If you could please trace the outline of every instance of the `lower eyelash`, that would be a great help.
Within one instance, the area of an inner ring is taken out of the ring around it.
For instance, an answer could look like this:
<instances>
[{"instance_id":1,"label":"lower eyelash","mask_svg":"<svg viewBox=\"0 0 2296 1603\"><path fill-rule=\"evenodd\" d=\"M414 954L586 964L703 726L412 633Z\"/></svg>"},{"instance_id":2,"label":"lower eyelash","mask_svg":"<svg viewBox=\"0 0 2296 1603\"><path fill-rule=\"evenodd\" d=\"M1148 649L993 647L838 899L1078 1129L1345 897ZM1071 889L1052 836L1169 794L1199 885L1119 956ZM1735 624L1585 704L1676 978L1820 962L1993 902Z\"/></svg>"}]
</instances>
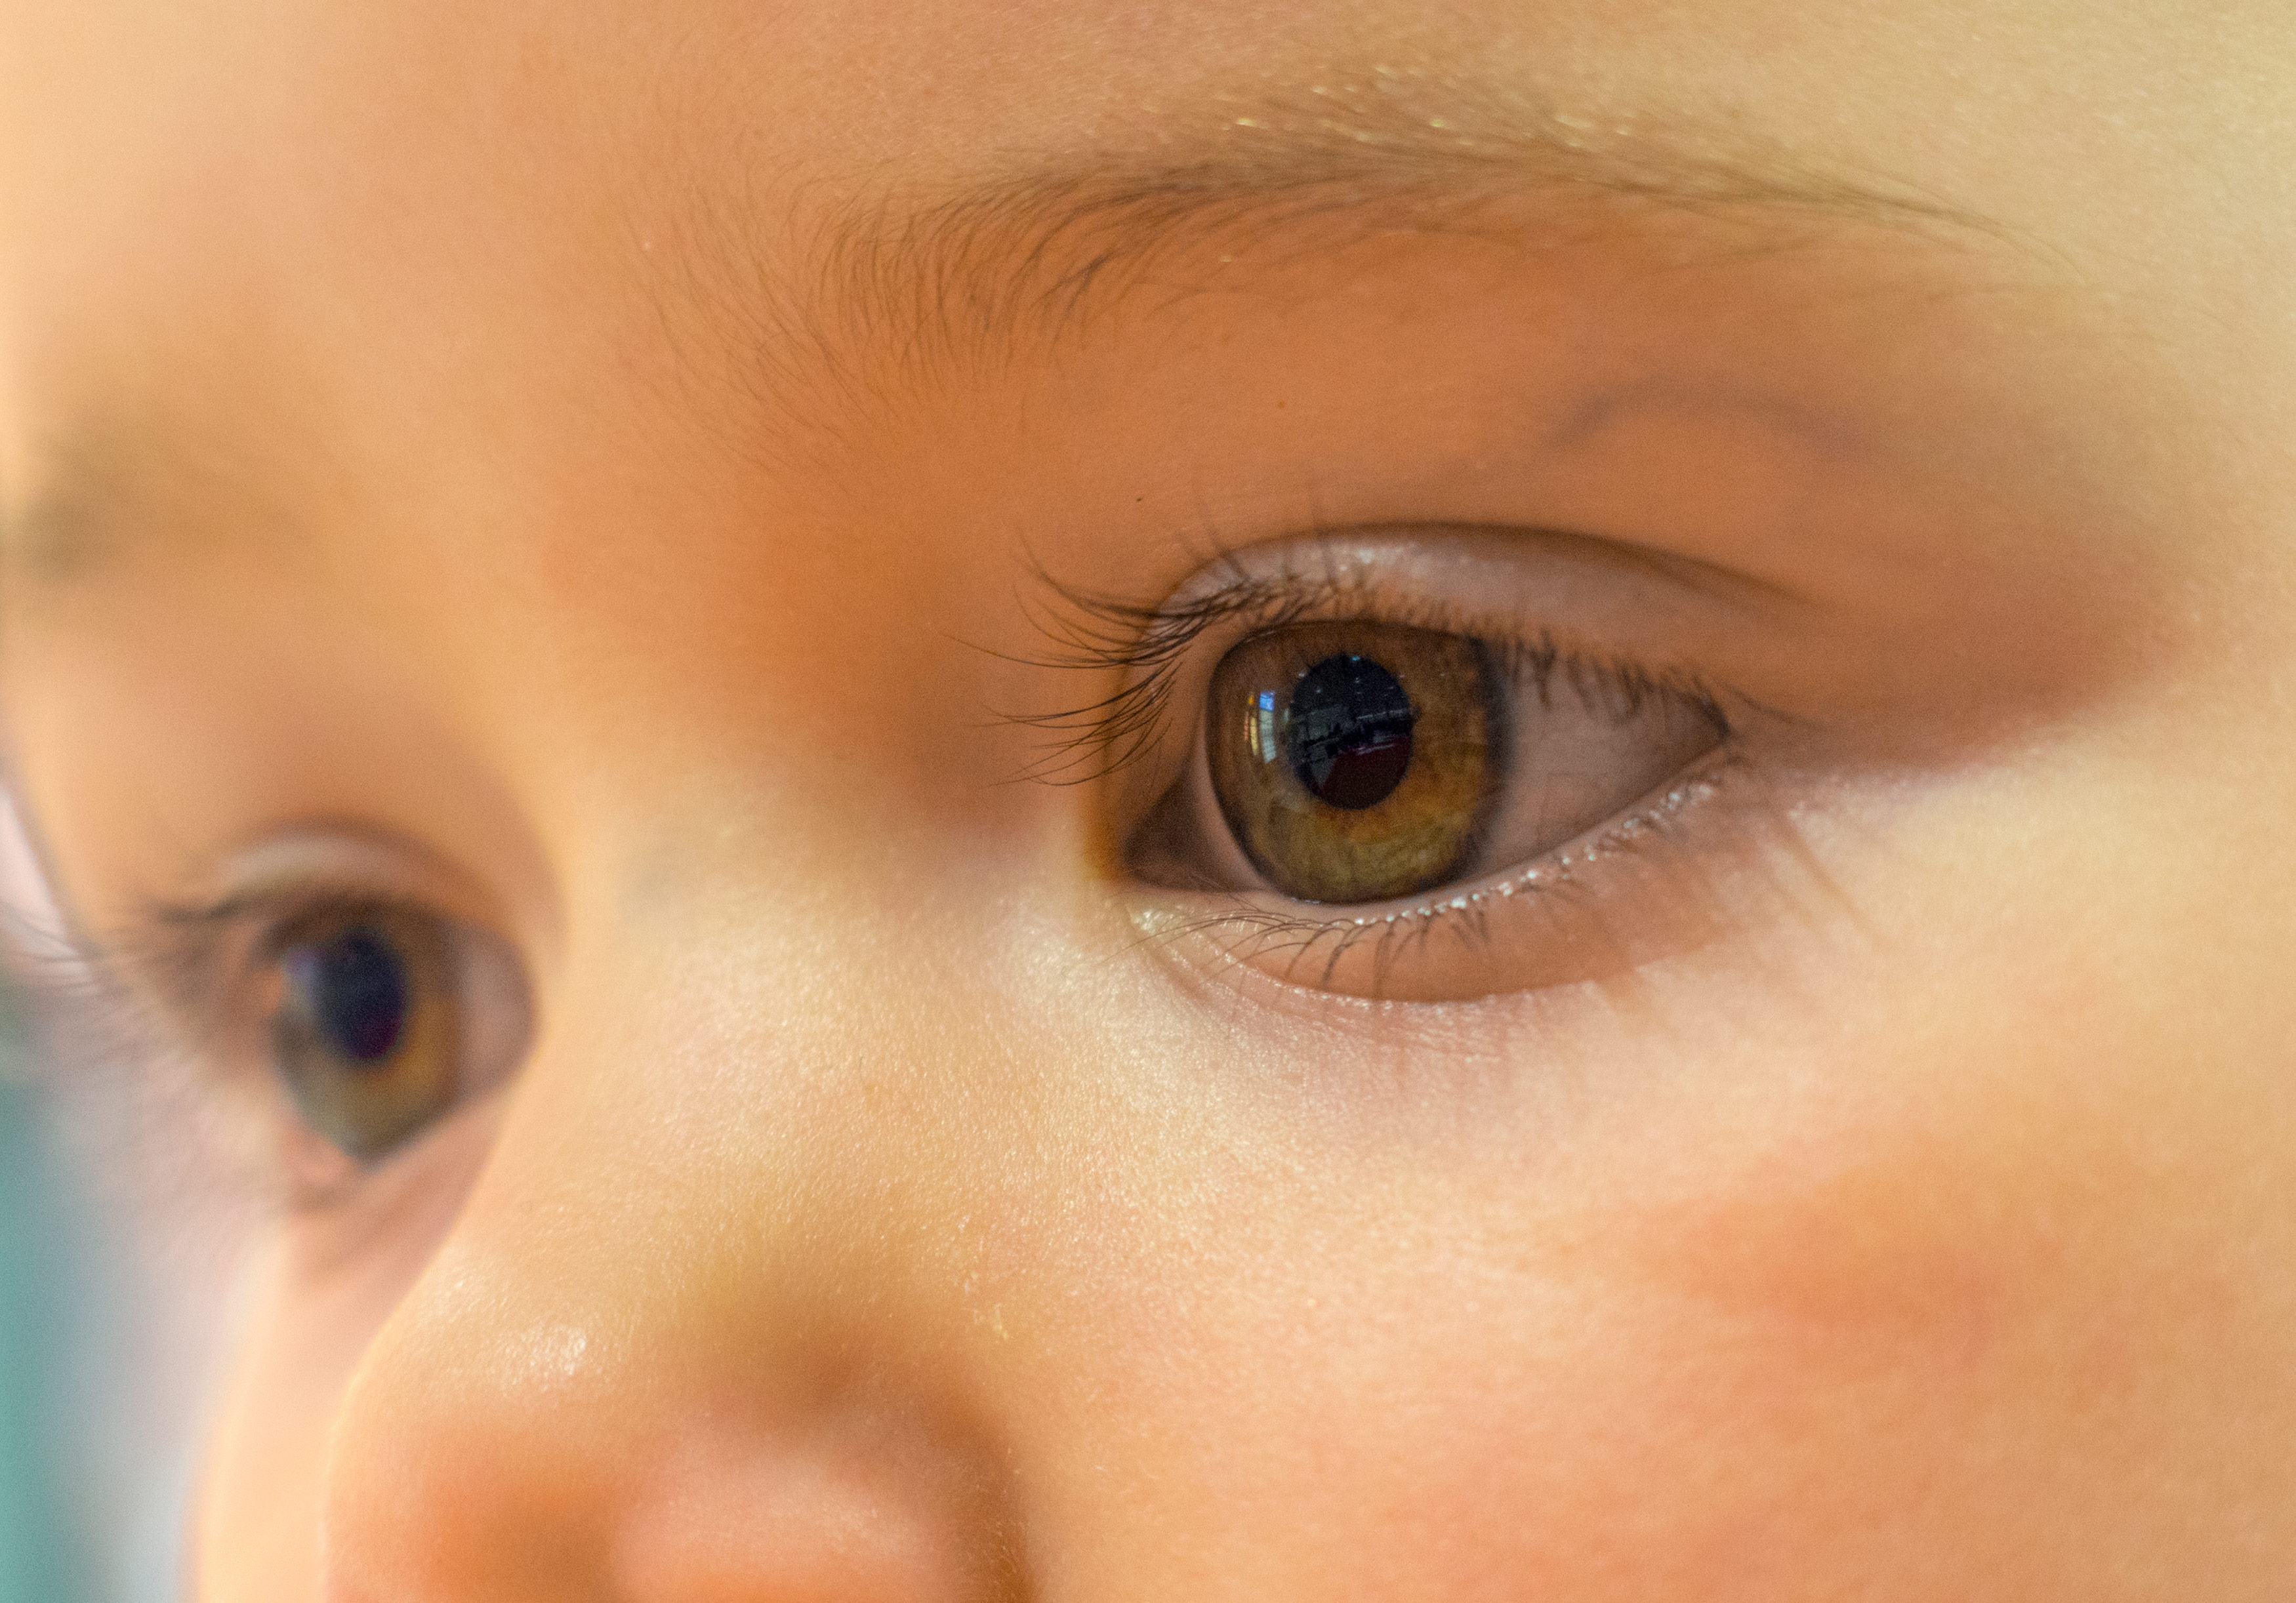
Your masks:
<instances>
[{"instance_id":1,"label":"lower eyelash","mask_svg":"<svg viewBox=\"0 0 2296 1603\"><path fill-rule=\"evenodd\" d=\"M1516 901L1563 894L1579 887L1579 874L1607 860L1627 857L1677 842L1677 824L1716 797L1742 769L1742 757L1726 743L1639 807L1560 849L1463 891L1372 913L1316 914L1267 905L1231 894L1226 908L1173 918L1143 913L1155 927L1143 929L1143 939L1168 944L1194 935L1221 937L1226 957L1239 965L1257 967L1273 952L1293 949L1282 975L1286 984L1302 984L1296 972L1302 962L1320 963L1315 988L1328 987L1340 964L1367 942L1374 943L1374 1000L1382 1000L1385 978L1414 945L1422 950L1439 936L1488 945L1488 917L1497 907Z\"/></svg>"}]
</instances>

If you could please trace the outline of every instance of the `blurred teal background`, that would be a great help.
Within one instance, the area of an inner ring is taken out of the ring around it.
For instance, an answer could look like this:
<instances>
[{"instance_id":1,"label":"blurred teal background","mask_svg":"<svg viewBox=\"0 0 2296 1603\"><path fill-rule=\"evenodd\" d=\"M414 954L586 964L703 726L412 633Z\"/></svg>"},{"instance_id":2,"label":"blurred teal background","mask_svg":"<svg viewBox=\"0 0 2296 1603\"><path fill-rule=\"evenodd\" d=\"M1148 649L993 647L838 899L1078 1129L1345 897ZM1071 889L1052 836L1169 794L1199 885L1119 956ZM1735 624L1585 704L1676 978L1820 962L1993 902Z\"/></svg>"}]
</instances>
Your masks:
<instances>
[{"instance_id":1,"label":"blurred teal background","mask_svg":"<svg viewBox=\"0 0 2296 1603\"><path fill-rule=\"evenodd\" d=\"M87 1239L88 1220L56 1147L43 1106L22 1075L24 1042L0 997L0 1603L91 1603L91 1554L84 1550L86 1530L65 1490L73 1481L70 1444L76 1421L74 1355L86 1312L82 1255L74 1246Z\"/></svg>"}]
</instances>

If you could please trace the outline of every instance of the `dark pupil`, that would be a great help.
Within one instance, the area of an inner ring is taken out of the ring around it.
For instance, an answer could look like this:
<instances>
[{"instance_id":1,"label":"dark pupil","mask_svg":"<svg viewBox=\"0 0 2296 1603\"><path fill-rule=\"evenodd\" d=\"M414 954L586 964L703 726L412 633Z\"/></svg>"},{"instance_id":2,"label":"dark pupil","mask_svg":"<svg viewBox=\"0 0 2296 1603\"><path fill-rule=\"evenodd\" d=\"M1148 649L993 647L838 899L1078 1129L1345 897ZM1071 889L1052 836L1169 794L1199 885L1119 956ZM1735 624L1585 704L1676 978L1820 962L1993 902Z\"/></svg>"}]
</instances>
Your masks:
<instances>
[{"instance_id":1,"label":"dark pupil","mask_svg":"<svg viewBox=\"0 0 2296 1603\"><path fill-rule=\"evenodd\" d=\"M335 1052L359 1064L375 1064L390 1057L402 1042L408 1012L408 979L405 962L391 943L377 930L354 928L328 940L291 947L283 959L287 979L321 1041Z\"/></svg>"},{"instance_id":2,"label":"dark pupil","mask_svg":"<svg viewBox=\"0 0 2296 1603\"><path fill-rule=\"evenodd\" d=\"M1332 806L1352 810L1367 809L1386 798L1401 781L1410 764L1414 711L1398 680L1378 662L1356 654L1331 656L1307 670L1293 690L1286 720L1286 735L1294 771L1309 793Z\"/></svg>"}]
</instances>

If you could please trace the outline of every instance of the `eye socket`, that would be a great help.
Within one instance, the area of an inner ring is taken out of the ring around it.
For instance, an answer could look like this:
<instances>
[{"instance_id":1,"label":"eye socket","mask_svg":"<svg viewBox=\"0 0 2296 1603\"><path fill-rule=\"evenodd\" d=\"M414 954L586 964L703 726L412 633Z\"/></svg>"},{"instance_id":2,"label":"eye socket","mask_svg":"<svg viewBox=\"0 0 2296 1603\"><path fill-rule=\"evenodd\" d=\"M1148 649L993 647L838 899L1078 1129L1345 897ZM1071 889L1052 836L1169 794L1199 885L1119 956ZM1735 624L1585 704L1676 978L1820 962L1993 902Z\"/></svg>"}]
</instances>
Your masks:
<instances>
[{"instance_id":1,"label":"eye socket","mask_svg":"<svg viewBox=\"0 0 2296 1603\"><path fill-rule=\"evenodd\" d=\"M265 1019L271 1069L306 1125L341 1153L361 1162L374 1162L406 1144L506 1070L523 1051L526 1026L524 994L514 963L491 937L415 907L364 904L325 909L285 922L264 943Z\"/></svg>"},{"instance_id":2,"label":"eye socket","mask_svg":"<svg viewBox=\"0 0 2296 1603\"><path fill-rule=\"evenodd\" d=\"M1251 634L1231 647L1211 673L1201 717L1201 760L1153 811L1134 839L1134 869L1151 881L1193 888L1270 891L1294 901L1358 907L1415 896L1535 861L1610 820L1678 775L1724 738L1718 715L1694 699L1618 673L1460 634L1373 619L1289 624Z\"/></svg>"}]
</instances>

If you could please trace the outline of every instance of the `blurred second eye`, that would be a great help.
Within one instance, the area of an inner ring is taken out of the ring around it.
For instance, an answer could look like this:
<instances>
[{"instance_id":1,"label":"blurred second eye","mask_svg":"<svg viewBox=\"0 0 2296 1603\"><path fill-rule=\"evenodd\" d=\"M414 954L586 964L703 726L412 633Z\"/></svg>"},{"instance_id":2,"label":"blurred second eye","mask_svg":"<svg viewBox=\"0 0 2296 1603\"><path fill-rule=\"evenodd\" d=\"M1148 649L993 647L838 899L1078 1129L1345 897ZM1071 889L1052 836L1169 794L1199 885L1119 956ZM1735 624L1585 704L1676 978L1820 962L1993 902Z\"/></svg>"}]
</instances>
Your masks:
<instances>
[{"instance_id":1,"label":"blurred second eye","mask_svg":"<svg viewBox=\"0 0 2296 1603\"><path fill-rule=\"evenodd\" d=\"M418 1136L500 1071L522 1045L523 1018L516 980L482 937L418 908L372 905L330 909L297 919L275 932L269 943L268 1051L273 1069L303 1124L346 1156L363 1162L379 1159Z\"/></svg>"}]
</instances>

